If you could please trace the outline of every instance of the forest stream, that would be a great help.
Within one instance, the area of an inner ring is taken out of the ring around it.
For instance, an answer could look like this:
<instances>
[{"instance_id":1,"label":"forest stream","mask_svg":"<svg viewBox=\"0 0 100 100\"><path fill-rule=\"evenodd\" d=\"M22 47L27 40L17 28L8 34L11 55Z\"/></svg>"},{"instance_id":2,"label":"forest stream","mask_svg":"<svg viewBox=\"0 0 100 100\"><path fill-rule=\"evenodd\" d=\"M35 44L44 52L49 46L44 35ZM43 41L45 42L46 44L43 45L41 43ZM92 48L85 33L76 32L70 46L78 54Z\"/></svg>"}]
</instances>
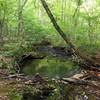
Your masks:
<instances>
[{"instance_id":1,"label":"forest stream","mask_svg":"<svg viewBox=\"0 0 100 100\"><path fill-rule=\"evenodd\" d=\"M29 74L33 75L37 73L39 73L44 76L47 77L58 77L58 78L66 76L70 76L70 74L73 74L73 70L75 70L75 71L79 68L78 65L72 62L71 63L72 55L72 54L69 48L56 46L53 46L51 43L42 41L42 42L38 44L34 44L33 47L33 51L31 52L26 53L15 59L15 65L13 65L17 68L20 67L20 69L18 69L22 74L22 72L26 74L31 75Z\"/></svg>"},{"instance_id":2,"label":"forest stream","mask_svg":"<svg viewBox=\"0 0 100 100\"><path fill-rule=\"evenodd\" d=\"M99 92L96 86L95 90L96 92L92 94L91 93L93 92L94 88L90 90L90 86L81 85L73 84L73 79L75 78L79 79L78 78L81 74L79 73L83 73L79 65L75 62L76 58L73 58L73 54L70 50L70 48L66 47L54 46L50 43L46 41L42 41L41 43L37 44L33 44L33 47L32 52L23 53L23 54L18 56L15 58L13 58L13 66L16 71L19 74L14 74L8 70L3 68L4 69L0 69L0 75L1 73L0 80L0 100L62 100L100 100L98 99L100 95L98 94ZM62 80L63 78L67 78L71 76L74 76L70 82L70 79L67 80L68 82L69 80L68 84L66 81L66 79ZM5 59L8 59L6 56ZM75 77L74 74L77 74Z\"/></svg>"},{"instance_id":3,"label":"forest stream","mask_svg":"<svg viewBox=\"0 0 100 100\"><path fill-rule=\"evenodd\" d=\"M81 71L80 66L75 63L74 60L72 63L72 54L69 49L64 47L54 46L49 43L43 43L45 42L33 45L33 51L31 52L26 53L19 56L15 59L15 63L14 67L16 67L16 71L20 73L20 74L24 74L25 76L29 76L28 79L29 79L28 82L30 82L31 77L35 76L34 77L36 78L37 82L41 82L39 84L34 86L33 93L32 95L30 91L28 94L25 92L26 95L23 94L27 99L21 99L23 100L62 100L97 100L97 99L94 94L90 94L92 90L89 91L89 88L91 87L87 86L85 87L80 85L68 84L67 82L67 85L62 83L56 82L56 79L59 80L65 77L66 78L74 75L75 74L79 74ZM41 83L42 77L49 81L47 82L46 86L48 87L44 87L43 83L45 82ZM15 88L13 91L17 91L16 88L22 88L23 88L22 84L19 84L19 86L14 85L14 89ZM50 88L50 92L47 92L48 95L45 96L43 90L40 88L43 88L49 91L48 89ZM17 93L17 96L19 98L23 98L21 94L19 93L16 92L16 94L13 94L15 97ZM28 89L29 92L30 90L30 87L27 87ZM11 84L9 88L12 88ZM17 64L19 66L16 66L16 62ZM4 90L2 91L7 91L3 88ZM14 83L14 80L10 80L13 81ZM41 92L42 94L38 93ZM39 75L39 77L36 76ZM78 77L76 76L75 76L76 78ZM9 90L8 88L7 92ZM21 89L17 90L19 91ZM42 95L43 97L43 98L41 97ZM98 95L100 94L95 94ZM2 90L1 88L0 90ZM12 91L10 92L12 93Z\"/></svg>"},{"instance_id":4,"label":"forest stream","mask_svg":"<svg viewBox=\"0 0 100 100\"><path fill-rule=\"evenodd\" d=\"M0 100L100 100L100 0L0 0Z\"/></svg>"}]
</instances>

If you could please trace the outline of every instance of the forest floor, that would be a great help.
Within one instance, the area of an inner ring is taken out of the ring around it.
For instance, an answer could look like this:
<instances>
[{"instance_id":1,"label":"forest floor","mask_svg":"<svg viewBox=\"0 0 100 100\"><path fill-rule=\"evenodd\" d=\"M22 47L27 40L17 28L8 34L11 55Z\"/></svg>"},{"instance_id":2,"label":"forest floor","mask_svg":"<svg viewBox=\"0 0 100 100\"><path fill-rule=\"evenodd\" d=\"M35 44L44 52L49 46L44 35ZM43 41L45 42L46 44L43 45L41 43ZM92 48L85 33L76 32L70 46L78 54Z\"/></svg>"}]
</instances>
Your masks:
<instances>
[{"instance_id":1,"label":"forest floor","mask_svg":"<svg viewBox=\"0 0 100 100\"><path fill-rule=\"evenodd\" d=\"M37 90L32 92L34 92L33 97L37 99L33 99L35 100L45 100L52 91L57 89L57 87L53 84L64 84L65 86L69 86L70 84L71 89L68 89L68 90L73 93L69 95L75 94L73 96L81 96L78 98L82 98L79 100L84 100L84 98L91 98L93 98L88 100L99 100L100 100L100 69L99 72L93 70L89 70L83 71L86 73L77 73L79 74L74 73L74 75L69 77L64 77L61 79L49 78L49 82L50 81L54 81L49 84L48 79L48 78L45 78L38 74L38 75L31 76L27 75L19 74L14 73L12 74L9 67L12 61L14 61L14 58L12 57L6 57L0 56L4 58L2 59L4 62L3 68L0 69L0 100L21 100L19 99L14 99L16 98L24 98L23 95L26 90L25 90L27 87L29 92L32 85L32 89L35 90ZM17 59L15 59L19 62L18 64L20 65L27 61L27 60L42 59L46 56L49 55L53 55L53 57L56 57L61 59L65 59L72 56L70 50L66 50L66 48L64 47L54 47L49 43L45 43L47 44L42 44L36 45L34 46L36 51L38 51L38 54L34 53L31 53L22 55ZM91 57L100 63L100 54L98 53L94 54L96 55L91 55ZM74 93L71 91L73 91L72 87L74 87ZM90 97L87 95L91 95L92 93L92 96ZM98 66L97 67L98 70L100 67ZM48 99L51 100L56 100L54 99ZM4 66L8 66L6 67L4 69ZM38 89L38 92L35 92L37 91ZM38 55L41 54L43 55ZM45 90L47 91L42 91ZM80 92L83 91L85 92ZM65 95L64 93L63 95ZM12 97L13 99L11 99ZM25 99L21 99L23 100ZM85 99L87 100L89 99ZM50 92L47 92L48 91ZM86 93L88 94L85 94ZM45 94L47 95L44 95ZM66 99L66 96L65 97ZM37 98L38 97L40 98Z\"/></svg>"},{"instance_id":2,"label":"forest floor","mask_svg":"<svg viewBox=\"0 0 100 100\"><path fill-rule=\"evenodd\" d=\"M55 83L63 86L64 83L65 87L67 87L67 86L71 88L67 90L68 93L70 90L71 94L69 93L69 95L75 97L80 96L77 98L82 98L78 100L100 100L100 77L89 75L84 74L82 73L76 74L72 76L67 78L67 77L61 79L49 78L44 78L40 75L38 74L34 76L30 76L21 74L11 74L7 73L7 70L1 69L0 72L1 72L0 77L0 100L21 100L19 99L15 99L17 97L20 98L17 96L21 95L20 99L21 98L23 98L23 96L24 92L27 93L27 88L28 90L30 85L31 87L31 91L33 91L33 96L31 97L36 99L33 100L45 100L49 95L53 93L53 90L55 90L58 88L53 84ZM51 81L51 84L49 84L49 81ZM85 99L85 98L89 98L90 99ZM66 95L66 96L68 95L64 94L62 95ZM10 99L13 98L15 98L14 99ZM29 89L28 92L30 91ZM26 99L25 100L29 100L27 99ZM34 91L32 90L36 90ZM25 99L21 99L23 100ZM54 98L53 100L55 100ZM70 100L69 98L68 100ZM63 91L64 93L64 90ZM39 99L40 98L42 99Z\"/></svg>"}]
</instances>

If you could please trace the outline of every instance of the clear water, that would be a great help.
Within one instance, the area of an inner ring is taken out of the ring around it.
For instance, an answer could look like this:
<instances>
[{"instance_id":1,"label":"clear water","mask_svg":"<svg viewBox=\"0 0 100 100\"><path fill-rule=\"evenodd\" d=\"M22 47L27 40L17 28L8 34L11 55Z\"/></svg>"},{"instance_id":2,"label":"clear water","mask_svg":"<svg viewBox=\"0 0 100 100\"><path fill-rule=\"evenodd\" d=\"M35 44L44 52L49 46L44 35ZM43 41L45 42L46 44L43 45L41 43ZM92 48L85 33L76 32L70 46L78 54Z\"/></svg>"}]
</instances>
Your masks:
<instances>
[{"instance_id":1,"label":"clear water","mask_svg":"<svg viewBox=\"0 0 100 100\"><path fill-rule=\"evenodd\" d=\"M44 58L46 59L39 60L35 60L27 62L25 63L27 64L24 64L23 72L26 74L31 75L32 74L33 75L37 73L39 73L44 76L51 77L61 77L68 76L73 70L77 69L78 65L77 67L75 64L68 60L67 59L63 60L57 58L49 57Z\"/></svg>"}]
</instances>

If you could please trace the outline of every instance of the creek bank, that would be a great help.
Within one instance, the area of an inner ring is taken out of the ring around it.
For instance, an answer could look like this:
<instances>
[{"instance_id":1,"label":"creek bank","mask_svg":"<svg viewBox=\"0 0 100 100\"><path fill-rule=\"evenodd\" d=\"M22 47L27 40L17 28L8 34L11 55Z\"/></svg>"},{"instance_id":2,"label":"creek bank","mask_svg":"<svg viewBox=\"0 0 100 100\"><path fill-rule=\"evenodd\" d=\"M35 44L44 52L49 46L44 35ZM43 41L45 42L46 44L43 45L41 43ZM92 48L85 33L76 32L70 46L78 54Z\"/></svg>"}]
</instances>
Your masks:
<instances>
[{"instance_id":1,"label":"creek bank","mask_svg":"<svg viewBox=\"0 0 100 100\"><path fill-rule=\"evenodd\" d=\"M29 63L41 60L46 58L46 57L50 58L51 57L56 58L62 61L65 61L67 59L71 59L72 55L72 53L69 48L57 46L53 46L52 44L48 42L44 42L42 41L41 43L37 44L33 44L33 48L32 52L30 52L23 54L16 58L15 57L14 64L14 68L15 68L17 72L22 72L23 69L26 64Z\"/></svg>"}]
</instances>

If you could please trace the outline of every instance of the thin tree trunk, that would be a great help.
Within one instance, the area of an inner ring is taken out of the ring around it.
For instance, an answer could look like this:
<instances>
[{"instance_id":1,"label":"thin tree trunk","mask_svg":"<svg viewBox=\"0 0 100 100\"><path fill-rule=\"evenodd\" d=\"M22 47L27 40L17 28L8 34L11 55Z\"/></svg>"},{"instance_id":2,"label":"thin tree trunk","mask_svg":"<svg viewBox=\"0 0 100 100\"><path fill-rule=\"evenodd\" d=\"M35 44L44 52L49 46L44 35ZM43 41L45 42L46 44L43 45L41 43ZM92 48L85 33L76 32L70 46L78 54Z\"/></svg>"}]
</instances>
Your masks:
<instances>
[{"instance_id":1,"label":"thin tree trunk","mask_svg":"<svg viewBox=\"0 0 100 100\"><path fill-rule=\"evenodd\" d=\"M6 8L4 5L3 10L3 15L1 12L0 18L1 16L0 21L0 47L2 48L4 42L3 37L4 28L5 20ZM4 3L5 3L5 2L4 1Z\"/></svg>"},{"instance_id":2,"label":"thin tree trunk","mask_svg":"<svg viewBox=\"0 0 100 100\"><path fill-rule=\"evenodd\" d=\"M21 34L24 39L24 32L25 34L24 30L25 32L24 27L23 14L23 9L25 5L27 2L27 0L24 0L24 3L23 0L18 0L18 34Z\"/></svg>"},{"instance_id":3,"label":"thin tree trunk","mask_svg":"<svg viewBox=\"0 0 100 100\"><path fill-rule=\"evenodd\" d=\"M21 5L21 0L18 0L18 34L23 34L24 33L23 26L23 14L21 13L23 13Z\"/></svg>"},{"instance_id":4,"label":"thin tree trunk","mask_svg":"<svg viewBox=\"0 0 100 100\"><path fill-rule=\"evenodd\" d=\"M61 22L64 22L64 1L62 0L61 3Z\"/></svg>"},{"instance_id":5,"label":"thin tree trunk","mask_svg":"<svg viewBox=\"0 0 100 100\"><path fill-rule=\"evenodd\" d=\"M3 25L1 19L0 22L0 49L3 45Z\"/></svg>"},{"instance_id":6,"label":"thin tree trunk","mask_svg":"<svg viewBox=\"0 0 100 100\"><path fill-rule=\"evenodd\" d=\"M81 0L78 0L77 4L77 8L76 8L74 13L73 16L74 17L75 17L80 7Z\"/></svg>"}]
</instances>

